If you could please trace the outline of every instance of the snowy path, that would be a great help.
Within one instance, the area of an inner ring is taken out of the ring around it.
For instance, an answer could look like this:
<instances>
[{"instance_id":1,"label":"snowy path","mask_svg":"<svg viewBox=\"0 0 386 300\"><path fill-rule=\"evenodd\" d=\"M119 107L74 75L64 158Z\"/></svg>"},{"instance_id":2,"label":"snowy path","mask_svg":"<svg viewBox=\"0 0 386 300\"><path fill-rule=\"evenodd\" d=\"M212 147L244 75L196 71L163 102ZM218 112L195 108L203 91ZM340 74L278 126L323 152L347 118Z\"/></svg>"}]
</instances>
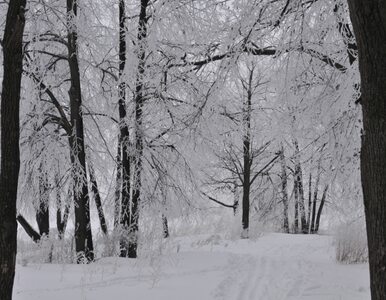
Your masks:
<instances>
[{"instance_id":1,"label":"snowy path","mask_svg":"<svg viewBox=\"0 0 386 300\"><path fill-rule=\"evenodd\" d=\"M14 300L46 300L50 299L61 300L100 300L113 299L124 296L128 299L180 300L211 300L365 300L370 299L367 265L340 265L334 262L330 237L315 236L268 234L255 241L247 240L230 241L199 236L175 240L170 254L151 260L133 261L116 258L107 258L87 266L65 265L36 265L18 266Z\"/></svg>"},{"instance_id":2,"label":"snowy path","mask_svg":"<svg viewBox=\"0 0 386 300\"><path fill-rule=\"evenodd\" d=\"M333 259L333 250L325 237L311 236L288 236L271 235L258 239L262 246L249 245L254 249L249 251L249 254L237 254L230 260L227 276L219 286L217 295L217 299L250 300L284 300L311 299L316 300L339 299L370 299L369 294L367 273L367 266L363 265L349 266L336 264ZM246 241L243 249L248 248L249 241Z\"/></svg>"}]
</instances>

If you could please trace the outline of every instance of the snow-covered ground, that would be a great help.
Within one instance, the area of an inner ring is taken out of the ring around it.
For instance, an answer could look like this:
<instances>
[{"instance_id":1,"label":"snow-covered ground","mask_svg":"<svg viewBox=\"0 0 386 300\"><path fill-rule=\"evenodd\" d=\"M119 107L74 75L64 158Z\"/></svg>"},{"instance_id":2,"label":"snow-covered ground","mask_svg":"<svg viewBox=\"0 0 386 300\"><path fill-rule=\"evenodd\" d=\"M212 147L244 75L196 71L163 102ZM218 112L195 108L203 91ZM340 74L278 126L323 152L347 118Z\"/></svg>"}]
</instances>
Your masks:
<instances>
[{"instance_id":1,"label":"snow-covered ground","mask_svg":"<svg viewBox=\"0 0 386 300\"><path fill-rule=\"evenodd\" d=\"M342 265L335 262L331 236L266 234L255 240L225 240L217 236L198 236L174 239L169 242L162 255L155 255L151 258L133 260L117 258L103 258L89 265L28 264L24 266L18 265L15 281L14 300L108 300L112 299L161 300L203 300L207 299L258 300L279 300L283 299L300 300L363 300L370 299L368 265Z\"/></svg>"}]
</instances>

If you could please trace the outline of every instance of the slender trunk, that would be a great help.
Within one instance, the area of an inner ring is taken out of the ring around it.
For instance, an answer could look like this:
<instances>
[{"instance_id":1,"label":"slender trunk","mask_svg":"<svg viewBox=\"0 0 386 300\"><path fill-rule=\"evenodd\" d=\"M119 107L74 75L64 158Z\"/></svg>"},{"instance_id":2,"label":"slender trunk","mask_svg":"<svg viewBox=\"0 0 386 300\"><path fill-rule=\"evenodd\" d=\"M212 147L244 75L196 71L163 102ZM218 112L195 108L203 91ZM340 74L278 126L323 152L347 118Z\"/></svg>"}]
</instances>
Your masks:
<instances>
[{"instance_id":1,"label":"slender trunk","mask_svg":"<svg viewBox=\"0 0 386 300\"><path fill-rule=\"evenodd\" d=\"M305 202L304 191L303 182L301 165L299 164L297 168L297 178L299 194L299 208L301 224L301 232L303 233L307 233L307 223L306 219Z\"/></svg>"},{"instance_id":2,"label":"slender trunk","mask_svg":"<svg viewBox=\"0 0 386 300\"><path fill-rule=\"evenodd\" d=\"M38 226L40 235L42 236L44 235L48 236L49 234L49 191L47 174L43 171L41 171L39 177L39 201L38 206L36 209L36 219Z\"/></svg>"},{"instance_id":3,"label":"slender trunk","mask_svg":"<svg viewBox=\"0 0 386 300\"><path fill-rule=\"evenodd\" d=\"M299 193L299 209L301 224L301 229L302 233L307 233L307 226L305 208L305 199L304 195L303 178L301 165L300 158L300 154L298 142L295 138L294 142L295 148L295 160L296 162L295 169L297 184L298 189Z\"/></svg>"},{"instance_id":4,"label":"slender trunk","mask_svg":"<svg viewBox=\"0 0 386 300\"><path fill-rule=\"evenodd\" d=\"M233 192L234 196L234 200L233 209L234 216L236 216L239 204L239 195L236 181L234 184Z\"/></svg>"},{"instance_id":5,"label":"slender trunk","mask_svg":"<svg viewBox=\"0 0 386 300\"><path fill-rule=\"evenodd\" d=\"M148 19L146 10L148 5L149 0L141 0L141 5L139 17L137 40L138 49L137 53L138 63L137 74L135 88L135 95L134 99L135 109L135 148L134 146L135 154L133 160L134 167L133 182L133 186L132 188L133 192L131 204L130 225L129 227L127 256L131 258L137 257L138 233L139 207L141 199L141 191L142 183L141 179L142 171L143 141L143 126L142 122L144 99L143 91L144 87L145 58L146 52L147 24Z\"/></svg>"},{"instance_id":6,"label":"slender trunk","mask_svg":"<svg viewBox=\"0 0 386 300\"><path fill-rule=\"evenodd\" d=\"M287 178L286 165L284 151L284 147L283 144L280 151L281 169L281 178L282 192L283 212L283 221L282 228L283 232L288 233L289 233L289 229L288 208L288 199L287 182Z\"/></svg>"},{"instance_id":7,"label":"slender trunk","mask_svg":"<svg viewBox=\"0 0 386 300\"><path fill-rule=\"evenodd\" d=\"M62 239L64 235L64 231L62 217L61 207L58 206L57 208L56 215L56 222L58 233L58 238L61 239Z\"/></svg>"},{"instance_id":8,"label":"slender trunk","mask_svg":"<svg viewBox=\"0 0 386 300\"><path fill-rule=\"evenodd\" d=\"M62 217L62 206L61 187L59 178L58 173L55 178L56 192L56 222L58 233L58 238L61 239L65 236L64 235L67 223L69 213L70 205L70 201L66 202L64 212Z\"/></svg>"},{"instance_id":9,"label":"slender trunk","mask_svg":"<svg viewBox=\"0 0 386 300\"><path fill-rule=\"evenodd\" d=\"M77 256L77 262L80 263L90 262L94 260L93 245L90 219L89 200L89 195L87 183L85 156L84 133L82 110L82 105L81 86L78 59L78 55L77 16L77 0L67 0L67 16L68 38L68 59L70 70L71 84L69 92L72 133L69 139L71 150L71 160L74 184L75 227L75 245Z\"/></svg>"},{"instance_id":10,"label":"slender trunk","mask_svg":"<svg viewBox=\"0 0 386 300\"><path fill-rule=\"evenodd\" d=\"M296 178L296 176L294 173L294 193L295 205L294 207L295 211L294 218L294 233L298 233L299 231L299 196L298 192L299 192L298 186L298 182Z\"/></svg>"},{"instance_id":11,"label":"slender trunk","mask_svg":"<svg viewBox=\"0 0 386 300\"><path fill-rule=\"evenodd\" d=\"M321 166L321 158L318 163L317 176L315 185L314 189L314 193L312 209L311 227L310 232L313 233L315 232L315 228L316 210L316 205L317 201L319 184L320 180Z\"/></svg>"},{"instance_id":12,"label":"slender trunk","mask_svg":"<svg viewBox=\"0 0 386 300\"><path fill-rule=\"evenodd\" d=\"M308 203L307 220L307 232L310 233L310 226L311 214L312 196L312 175L310 171L309 178L308 195Z\"/></svg>"},{"instance_id":13,"label":"slender trunk","mask_svg":"<svg viewBox=\"0 0 386 300\"><path fill-rule=\"evenodd\" d=\"M40 240L41 239L41 235L33 228L23 216L19 214L16 219L23 228L27 234L33 241L33 242L38 243Z\"/></svg>"},{"instance_id":14,"label":"slender trunk","mask_svg":"<svg viewBox=\"0 0 386 300\"><path fill-rule=\"evenodd\" d=\"M65 204L65 209L63 214L62 225L62 236L64 236L66 229L70 212L71 203L69 202Z\"/></svg>"},{"instance_id":15,"label":"slender trunk","mask_svg":"<svg viewBox=\"0 0 386 300\"><path fill-rule=\"evenodd\" d=\"M26 4L26 0L10 0L8 3L8 9L6 18L4 35L2 43L3 55L3 78L1 98L1 153L0 176L0 264L1 268L0 273L0 300L11 300L12 296L15 268L17 240L16 204L17 196L18 179L20 164L19 135L20 129L19 121L20 101L20 89L22 73L22 61L23 57L22 48L22 43L25 21L24 15Z\"/></svg>"},{"instance_id":16,"label":"slender trunk","mask_svg":"<svg viewBox=\"0 0 386 300\"><path fill-rule=\"evenodd\" d=\"M167 218L163 213L162 215L163 231L163 236L164 238L168 238L169 236L169 230Z\"/></svg>"},{"instance_id":17,"label":"slender trunk","mask_svg":"<svg viewBox=\"0 0 386 300\"><path fill-rule=\"evenodd\" d=\"M62 201L61 194L60 181L58 171L55 175L55 179L56 203L56 224L58 232L58 238L61 239L62 239L63 235L62 218Z\"/></svg>"},{"instance_id":18,"label":"slender trunk","mask_svg":"<svg viewBox=\"0 0 386 300\"><path fill-rule=\"evenodd\" d=\"M91 165L89 165L89 172L91 187L93 193L96 206L100 223L101 229L104 235L108 235L108 231L105 217L102 204L100 195L95 175L95 171Z\"/></svg>"},{"instance_id":19,"label":"slender trunk","mask_svg":"<svg viewBox=\"0 0 386 300\"><path fill-rule=\"evenodd\" d=\"M121 161L122 163L121 156L121 151L120 134L118 138L117 164L116 169L117 167L116 180L115 194L114 203L114 230L115 230L119 227L120 221L121 203L122 183L122 166Z\"/></svg>"},{"instance_id":20,"label":"slender trunk","mask_svg":"<svg viewBox=\"0 0 386 300\"><path fill-rule=\"evenodd\" d=\"M158 174L161 186L160 185L160 189L162 200L162 210L163 208L162 217L163 235L164 239L169 237L169 229L167 216L165 214L167 210L168 189L168 187L166 177L166 171L163 172L159 171ZM168 78L168 74L165 70L163 79L161 82L161 87L162 89L166 94L167 90Z\"/></svg>"},{"instance_id":21,"label":"slender trunk","mask_svg":"<svg viewBox=\"0 0 386 300\"><path fill-rule=\"evenodd\" d=\"M315 233L318 233L320 221L320 218L322 213L326 198L327 195L328 185L326 185L323 191L322 197L321 200L317 214L315 226Z\"/></svg>"},{"instance_id":22,"label":"slender trunk","mask_svg":"<svg viewBox=\"0 0 386 300\"><path fill-rule=\"evenodd\" d=\"M164 178L165 174L159 174L160 182L161 185L160 188L162 200L162 208L163 210L162 215L163 235L164 238L168 238L169 236L169 230L167 217L165 213L167 212L167 199L168 193L167 186L166 182Z\"/></svg>"},{"instance_id":23,"label":"slender trunk","mask_svg":"<svg viewBox=\"0 0 386 300\"><path fill-rule=\"evenodd\" d=\"M120 198L121 202L120 209L120 222L123 231L120 241L120 257L129 257L129 246L128 235L130 228L130 192L131 188L130 184L131 168L131 162L129 154L130 134L127 121L126 94L126 86L125 79L123 78L126 61L126 34L125 21L126 17L124 0L120 0L119 3L119 78L120 82L118 87L119 95L119 108L120 130L118 146L118 155L120 159L121 166L117 165L117 185L121 192ZM115 214L119 215L119 199L116 198Z\"/></svg>"},{"instance_id":24,"label":"slender trunk","mask_svg":"<svg viewBox=\"0 0 386 300\"><path fill-rule=\"evenodd\" d=\"M253 70L251 70L249 76L247 91L247 97L244 102L243 107L243 124L244 128L243 137L243 184L242 221L242 238L248 238L249 234L249 221L250 199L250 184L251 162L251 147L250 143L251 133L251 118L252 92Z\"/></svg>"},{"instance_id":25,"label":"slender trunk","mask_svg":"<svg viewBox=\"0 0 386 300\"><path fill-rule=\"evenodd\" d=\"M385 53L386 45L386 8L384 1L376 0L363 1L357 0L349 0L350 15L359 50L359 66L361 78L361 98L363 118L363 128L361 158L361 174L366 221L370 271L370 283L372 300L378 300L385 299L386 291L386 208L385 204L386 194L386 107L386 83L385 73L386 65Z\"/></svg>"}]
</instances>

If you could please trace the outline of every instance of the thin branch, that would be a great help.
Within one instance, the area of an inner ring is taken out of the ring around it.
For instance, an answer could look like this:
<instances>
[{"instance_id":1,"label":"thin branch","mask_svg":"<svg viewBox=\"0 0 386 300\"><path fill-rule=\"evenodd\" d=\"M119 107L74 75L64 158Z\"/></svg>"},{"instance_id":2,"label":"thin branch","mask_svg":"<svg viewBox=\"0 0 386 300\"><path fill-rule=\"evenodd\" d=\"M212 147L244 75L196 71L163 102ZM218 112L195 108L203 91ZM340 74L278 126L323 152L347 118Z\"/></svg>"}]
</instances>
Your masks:
<instances>
[{"instance_id":1,"label":"thin branch","mask_svg":"<svg viewBox=\"0 0 386 300\"><path fill-rule=\"evenodd\" d=\"M256 173L250 182L250 185L252 185L252 184L259 175L265 171L263 170L265 170L272 164L280 157L280 154L277 155L261 169Z\"/></svg>"},{"instance_id":2,"label":"thin branch","mask_svg":"<svg viewBox=\"0 0 386 300\"><path fill-rule=\"evenodd\" d=\"M231 208L235 209L236 206L234 204L232 205L227 204L220 201L214 198L203 192L200 192L204 195L210 200L225 207Z\"/></svg>"}]
</instances>

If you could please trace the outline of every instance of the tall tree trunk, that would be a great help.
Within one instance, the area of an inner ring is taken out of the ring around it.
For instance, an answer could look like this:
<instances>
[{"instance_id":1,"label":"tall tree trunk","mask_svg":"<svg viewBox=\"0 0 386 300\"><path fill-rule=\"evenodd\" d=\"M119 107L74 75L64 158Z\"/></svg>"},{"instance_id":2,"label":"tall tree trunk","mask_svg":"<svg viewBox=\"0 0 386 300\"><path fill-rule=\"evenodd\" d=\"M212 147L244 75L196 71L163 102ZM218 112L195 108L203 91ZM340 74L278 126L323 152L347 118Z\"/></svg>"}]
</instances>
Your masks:
<instances>
[{"instance_id":1,"label":"tall tree trunk","mask_svg":"<svg viewBox=\"0 0 386 300\"><path fill-rule=\"evenodd\" d=\"M161 194L162 200L161 198L162 206L162 220L163 232L163 236L164 238L168 238L169 236L169 230L168 221L167 217L165 213L167 210L167 199L168 193L166 181L164 178L166 176L160 172L159 171L160 188Z\"/></svg>"},{"instance_id":2,"label":"tall tree trunk","mask_svg":"<svg viewBox=\"0 0 386 300\"><path fill-rule=\"evenodd\" d=\"M131 160L129 155L130 135L127 119L126 96L126 85L124 76L124 71L126 63L126 34L125 21L126 17L125 8L125 0L120 0L119 3L119 78L120 82L118 87L119 95L119 109L120 129L118 149L118 154L121 160L121 167L117 166L117 180L121 181L116 183L120 188L121 193L120 222L123 231L120 242L120 257L129 257L129 243L128 238L130 227L130 202L131 190L130 181L131 165L130 167ZM116 205L116 213L118 213L118 208ZM117 198L116 201L120 201Z\"/></svg>"},{"instance_id":3,"label":"tall tree trunk","mask_svg":"<svg viewBox=\"0 0 386 300\"><path fill-rule=\"evenodd\" d=\"M118 138L117 157L117 163L116 170L117 168L116 179L115 193L114 204L114 230L115 230L119 227L120 221L121 204L122 184L122 169L121 148L121 141L120 134Z\"/></svg>"},{"instance_id":4,"label":"tall tree trunk","mask_svg":"<svg viewBox=\"0 0 386 300\"><path fill-rule=\"evenodd\" d=\"M289 233L289 228L288 207L288 199L287 182L287 178L286 165L284 151L284 147L282 144L280 152L281 168L281 182L282 192L283 212L283 221L282 228L283 232L288 233Z\"/></svg>"},{"instance_id":5,"label":"tall tree trunk","mask_svg":"<svg viewBox=\"0 0 386 300\"><path fill-rule=\"evenodd\" d=\"M39 201L38 206L36 209L36 219L38 226L40 235L42 236L44 235L48 236L49 234L49 191L47 173L46 175L45 171L40 170L39 181Z\"/></svg>"},{"instance_id":6,"label":"tall tree trunk","mask_svg":"<svg viewBox=\"0 0 386 300\"><path fill-rule=\"evenodd\" d=\"M308 195L308 203L307 220L307 232L310 233L310 229L311 215L312 195L312 175L310 171L309 178Z\"/></svg>"},{"instance_id":7,"label":"tall tree trunk","mask_svg":"<svg viewBox=\"0 0 386 300\"><path fill-rule=\"evenodd\" d=\"M107 225L104 213L100 195L95 175L95 171L91 165L89 165L89 172L91 187L94 197L94 199L96 206L100 223L101 229L104 235L107 235L108 233Z\"/></svg>"},{"instance_id":8,"label":"tall tree trunk","mask_svg":"<svg viewBox=\"0 0 386 300\"><path fill-rule=\"evenodd\" d=\"M300 154L298 142L295 138L294 142L295 148L295 171L297 183L297 185L299 193L299 209L301 224L301 229L302 233L307 233L307 226L305 208L304 190L303 183L303 178L301 165L300 160Z\"/></svg>"},{"instance_id":9,"label":"tall tree trunk","mask_svg":"<svg viewBox=\"0 0 386 300\"><path fill-rule=\"evenodd\" d=\"M317 201L319 184L320 180L321 170L321 158L320 158L318 163L317 176L314 189L314 194L312 208L311 227L310 232L313 233L315 232L315 228L316 210L316 205Z\"/></svg>"},{"instance_id":10,"label":"tall tree trunk","mask_svg":"<svg viewBox=\"0 0 386 300\"><path fill-rule=\"evenodd\" d=\"M299 231L299 195L298 182L296 178L296 176L294 173L294 195L295 203L294 207L295 211L294 216L294 233L298 233Z\"/></svg>"},{"instance_id":11,"label":"tall tree trunk","mask_svg":"<svg viewBox=\"0 0 386 300\"><path fill-rule=\"evenodd\" d=\"M167 171L162 172L161 170L158 170L158 175L160 183L160 189L162 200L162 215L163 237L168 239L169 235L169 231L168 220L166 214L167 209L168 189L166 177ZM167 71L165 71L164 74L163 79L161 82L161 88L165 93L166 94L167 93L168 75Z\"/></svg>"},{"instance_id":12,"label":"tall tree trunk","mask_svg":"<svg viewBox=\"0 0 386 300\"><path fill-rule=\"evenodd\" d=\"M247 96L243 104L243 124L244 128L243 133L243 188L242 211L242 238L248 238L249 234L249 221L250 199L250 185L251 161L251 147L250 143L251 135L251 122L252 96L252 92L253 70L250 70L247 89Z\"/></svg>"},{"instance_id":13,"label":"tall tree trunk","mask_svg":"<svg viewBox=\"0 0 386 300\"><path fill-rule=\"evenodd\" d=\"M386 293L386 210L386 113L386 59L385 55L386 43L386 7L384 1L378 0L361 1L357 0L349 0L350 15L357 41L359 52L359 66L361 78L361 98L363 117L363 127L361 158L361 175L366 219L369 254L370 276L370 283L372 300L378 300L385 299Z\"/></svg>"},{"instance_id":14,"label":"tall tree trunk","mask_svg":"<svg viewBox=\"0 0 386 300\"><path fill-rule=\"evenodd\" d=\"M234 216L236 216L238 210L239 204L239 196L237 183L235 180L233 187L233 193L234 197L233 212Z\"/></svg>"},{"instance_id":15,"label":"tall tree trunk","mask_svg":"<svg viewBox=\"0 0 386 300\"><path fill-rule=\"evenodd\" d=\"M77 256L77 262L80 263L90 262L94 260L93 245L90 219L89 196L87 182L85 156L84 133L82 110L82 102L80 76L79 70L78 57L77 14L77 0L67 0L68 54L68 60L70 69L71 83L69 92L72 133L69 139L71 150L71 160L74 184L74 189L75 229L75 245Z\"/></svg>"},{"instance_id":16,"label":"tall tree trunk","mask_svg":"<svg viewBox=\"0 0 386 300\"><path fill-rule=\"evenodd\" d=\"M317 214L315 225L315 233L318 233L320 221L321 216L326 199L328 187L328 185L326 185L323 191L323 192L321 200Z\"/></svg>"},{"instance_id":17,"label":"tall tree trunk","mask_svg":"<svg viewBox=\"0 0 386 300\"><path fill-rule=\"evenodd\" d=\"M0 288L0 299L5 300L11 300L12 296L15 268L17 240L16 204L17 196L18 179L20 164L19 139L20 125L19 126L20 91L22 71L22 61L23 57L22 48L22 42L25 22L25 18L24 14L26 5L26 0L9 0L4 35L2 43L3 53L3 78L1 98L1 153L0 176Z\"/></svg>"},{"instance_id":18,"label":"tall tree trunk","mask_svg":"<svg viewBox=\"0 0 386 300\"><path fill-rule=\"evenodd\" d=\"M143 91L144 87L145 60L146 50L147 26L148 19L147 14L148 0L141 0L137 38L138 52L137 50L138 65L136 78L134 104L135 102L135 154L133 160L134 167L133 182L133 192L131 204L130 224L129 228L128 251L128 257L133 258L137 257L138 231L139 209L139 205L141 198L141 189L142 185L141 176L142 172L143 140L143 126L142 122L144 99Z\"/></svg>"}]
</instances>

